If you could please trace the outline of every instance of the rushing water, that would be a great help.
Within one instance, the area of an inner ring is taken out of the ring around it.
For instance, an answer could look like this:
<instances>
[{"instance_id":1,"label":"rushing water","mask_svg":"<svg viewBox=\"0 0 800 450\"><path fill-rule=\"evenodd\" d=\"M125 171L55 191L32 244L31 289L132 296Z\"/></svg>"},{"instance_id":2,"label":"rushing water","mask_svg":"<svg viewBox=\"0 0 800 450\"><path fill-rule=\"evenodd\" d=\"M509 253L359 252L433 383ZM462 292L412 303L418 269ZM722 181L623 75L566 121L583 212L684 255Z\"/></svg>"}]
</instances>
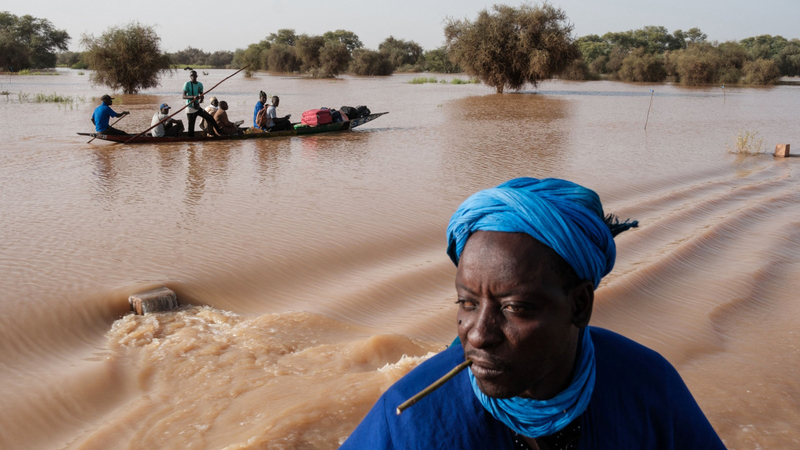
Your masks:
<instances>
[{"instance_id":1,"label":"rushing water","mask_svg":"<svg viewBox=\"0 0 800 450\"><path fill-rule=\"evenodd\" d=\"M738 159L725 151L740 130L758 131L768 149L778 143L799 143L800 87L706 88L602 82L545 82L536 90L498 95L481 85L407 84L413 76L316 80L274 76L234 77L211 93L228 102L231 120L250 119L259 89L282 97L279 113L296 117L309 108L360 104L391 113L354 131L327 135L225 143L120 146L74 135L92 129L88 117L105 89L90 87L87 75L65 70L59 76L0 77L0 118L0 399L0 448L209 448L336 449L385 388L433 352L440 351L455 336L454 268L445 254L444 231L450 214L470 193L518 176L568 178L597 190L608 211L640 220L641 227L619 236L617 266L598 291L593 324L613 329L659 351L676 366L729 449L797 448L800 444L800 210L799 158L775 159L770 154ZM117 125L127 131L143 131L161 101L180 107L179 91L186 73L180 73L140 95L118 95L113 108L133 112ZM127 317L127 295L159 284L172 288L187 307L174 313ZM73 106L20 100L18 92L83 96ZM212 71L200 79L208 88L231 72Z\"/></svg>"}]
</instances>

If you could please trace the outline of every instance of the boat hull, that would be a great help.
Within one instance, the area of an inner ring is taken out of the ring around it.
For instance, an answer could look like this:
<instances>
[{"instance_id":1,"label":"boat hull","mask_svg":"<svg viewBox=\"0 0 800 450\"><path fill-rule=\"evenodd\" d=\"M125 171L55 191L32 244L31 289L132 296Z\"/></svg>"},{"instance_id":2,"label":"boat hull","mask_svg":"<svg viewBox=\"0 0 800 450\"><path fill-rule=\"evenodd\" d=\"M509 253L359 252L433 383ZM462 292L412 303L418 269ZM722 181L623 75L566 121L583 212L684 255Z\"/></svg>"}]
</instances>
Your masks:
<instances>
[{"instance_id":1,"label":"boat hull","mask_svg":"<svg viewBox=\"0 0 800 450\"><path fill-rule=\"evenodd\" d=\"M145 135L134 137L136 135L109 135L98 133L77 133L78 135L91 137L102 140L126 144L159 143L205 142L236 140L263 139L281 137L300 136L349 130L389 113L383 112L344 122L333 123L314 127L303 127L285 131L263 132L225 136L205 136L201 133L197 133L192 138L185 134L174 137L156 137Z\"/></svg>"}]
</instances>

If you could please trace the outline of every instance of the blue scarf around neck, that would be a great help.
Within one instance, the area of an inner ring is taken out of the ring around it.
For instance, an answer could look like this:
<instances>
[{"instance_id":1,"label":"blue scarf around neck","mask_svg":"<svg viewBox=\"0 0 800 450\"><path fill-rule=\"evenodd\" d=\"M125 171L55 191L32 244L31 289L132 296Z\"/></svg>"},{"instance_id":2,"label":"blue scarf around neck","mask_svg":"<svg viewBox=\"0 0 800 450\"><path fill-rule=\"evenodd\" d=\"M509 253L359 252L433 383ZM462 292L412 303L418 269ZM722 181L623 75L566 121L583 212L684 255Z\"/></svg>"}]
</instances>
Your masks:
<instances>
[{"instance_id":1,"label":"blue scarf around neck","mask_svg":"<svg viewBox=\"0 0 800 450\"><path fill-rule=\"evenodd\" d=\"M582 336L578 349L580 356L572 382L566 389L551 399L543 401L519 397L503 399L490 398L481 391L471 370L468 371L474 393L480 402L490 414L520 435L535 438L552 434L560 431L586 410L594 390L596 369L594 348L588 327L580 331Z\"/></svg>"}]
</instances>

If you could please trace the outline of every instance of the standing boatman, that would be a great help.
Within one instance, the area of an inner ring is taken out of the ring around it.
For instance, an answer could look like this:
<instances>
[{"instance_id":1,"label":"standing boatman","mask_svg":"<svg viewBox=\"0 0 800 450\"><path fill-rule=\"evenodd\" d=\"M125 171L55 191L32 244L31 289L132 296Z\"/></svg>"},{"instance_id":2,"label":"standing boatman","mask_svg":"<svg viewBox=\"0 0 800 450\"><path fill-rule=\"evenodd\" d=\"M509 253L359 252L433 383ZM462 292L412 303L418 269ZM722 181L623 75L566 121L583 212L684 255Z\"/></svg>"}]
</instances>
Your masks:
<instances>
[{"instance_id":1,"label":"standing boatman","mask_svg":"<svg viewBox=\"0 0 800 450\"><path fill-rule=\"evenodd\" d=\"M129 114L129 111L125 111L118 113L110 108L114 99L107 94L106 94L101 97L102 103L95 109L91 119L92 122L95 126L97 134L114 135L127 135L128 133L114 128L109 125L109 117L121 117Z\"/></svg>"},{"instance_id":2,"label":"standing boatman","mask_svg":"<svg viewBox=\"0 0 800 450\"><path fill-rule=\"evenodd\" d=\"M203 102L203 84L197 81L197 73L194 69L190 71L190 80L185 83L183 87L183 94L182 98L186 100L186 104L190 106L186 107L188 122L188 136L193 138L195 123L198 115L204 119L218 134L221 134L219 127L211 115L201 108L199 104Z\"/></svg>"}]
</instances>

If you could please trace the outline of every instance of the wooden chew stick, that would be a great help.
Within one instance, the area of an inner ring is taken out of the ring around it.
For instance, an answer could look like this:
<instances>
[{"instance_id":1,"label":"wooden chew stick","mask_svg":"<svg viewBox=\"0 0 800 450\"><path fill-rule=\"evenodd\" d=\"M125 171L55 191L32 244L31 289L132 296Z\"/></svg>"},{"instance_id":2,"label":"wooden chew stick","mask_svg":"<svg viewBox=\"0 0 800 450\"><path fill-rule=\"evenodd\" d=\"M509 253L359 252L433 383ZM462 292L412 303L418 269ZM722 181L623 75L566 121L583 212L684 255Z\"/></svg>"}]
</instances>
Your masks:
<instances>
[{"instance_id":1,"label":"wooden chew stick","mask_svg":"<svg viewBox=\"0 0 800 450\"><path fill-rule=\"evenodd\" d=\"M432 384L397 407L396 414L399 415L406 409L413 405L423 398L431 393L443 385L462 371L471 365L473 361L468 359L457 366Z\"/></svg>"}]
</instances>

